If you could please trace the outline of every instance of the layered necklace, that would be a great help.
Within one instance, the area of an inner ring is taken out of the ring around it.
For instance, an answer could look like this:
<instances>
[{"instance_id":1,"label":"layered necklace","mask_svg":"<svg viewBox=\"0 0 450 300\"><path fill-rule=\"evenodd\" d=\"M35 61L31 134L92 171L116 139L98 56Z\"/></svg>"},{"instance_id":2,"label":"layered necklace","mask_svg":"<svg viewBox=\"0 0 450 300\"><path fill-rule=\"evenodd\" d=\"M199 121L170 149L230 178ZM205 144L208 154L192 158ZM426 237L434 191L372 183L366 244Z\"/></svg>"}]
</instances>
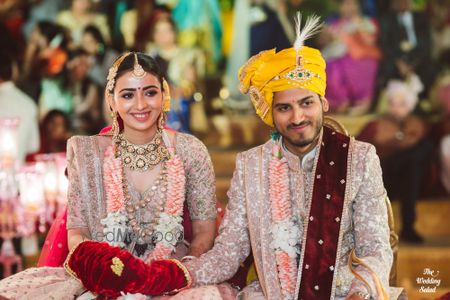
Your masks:
<instances>
[{"instance_id":1,"label":"layered necklace","mask_svg":"<svg viewBox=\"0 0 450 300\"><path fill-rule=\"evenodd\" d=\"M125 159L123 154L122 140L118 146L118 139L105 149L103 168L104 180L104 187L107 203L107 217L100 221L104 226L105 241L114 246L126 247L123 238L118 238L118 232L126 233L128 226L133 230L132 249L138 239L155 241L155 247L147 261L169 258L174 251L178 241L177 237L182 236L183 230L182 222L185 194L185 174L182 161L171 146L166 149L162 139L162 132L159 136L160 141L159 146L167 151L168 157L165 161L160 155L159 162L164 161L161 171L147 196L136 204L132 204L125 173ZM160 193L159 210L155 218L149 227L143 228L136 219L136 214L143 209L155 198L159 186L160 192L167 192L165 201ZM142 147L147 148L155 139L143 146L132 145L127 140L126 146ZM153 155L153 151L146 154ZM108 238L112 235L114 239ZM157 239L154 237L162 237Z\"/></svg>"}]
</instances>

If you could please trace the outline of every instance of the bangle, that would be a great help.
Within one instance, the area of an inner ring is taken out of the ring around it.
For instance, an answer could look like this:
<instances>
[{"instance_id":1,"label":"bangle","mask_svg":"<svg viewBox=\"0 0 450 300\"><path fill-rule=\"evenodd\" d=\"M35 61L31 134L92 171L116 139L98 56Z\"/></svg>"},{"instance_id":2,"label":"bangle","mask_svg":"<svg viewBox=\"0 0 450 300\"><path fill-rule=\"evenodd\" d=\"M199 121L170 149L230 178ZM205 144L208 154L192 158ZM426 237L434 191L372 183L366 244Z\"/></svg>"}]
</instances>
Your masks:
<instances>
[{"instance_id":1,"label":"bangle","mask_svg":"<svg viewBox=\"0 0 450 300\"><path fill-rule=\"evenodd\" d=\"M189 255L188 256L184 256L181 260L181 262L185 262L196 258L195 256Z\"/></svg>"},{"instance_id":2,"label":"bangle","mask_svg":"<svg viewBox=\"0 0 450 300\"><path fill-rule=\"evenodd\" d=\"M370 294L359 291L354 293L353 294L353 295L357 295L364 299L365 300L369 300L373 299Z\"/></svg>"},{"instance_id":3,"label":"bangle","mask_svg":"<svg viewBox=\"0 0 450 300\"><path fill-rule=\"evenodd\" d=\"M169 261L171 261L177 265L178 267L178 268L182 270L184 274L186 282L186 286L182 288L173 290L169 292L170 294L177 293L185 289L189 289L192 285L193 281L192 277L189 271L179 260L175 259L169 259Z\"/></svg>"},{"instance_id":4,"label":"bangle","mask_svg":"<svg viewBox=\"0 0 450 300\"><path fill-rule=\"evenodd\" d=\"M69 253L65 261L64 262L63 266L67 273L76 279L81 282L81 281L78 277L76 273L70 268L69 263L70 260L72 255L74 252L78 247L81 243L85 242L85 240L83 240L76 244Z\"/></svg>"}]
</instances>

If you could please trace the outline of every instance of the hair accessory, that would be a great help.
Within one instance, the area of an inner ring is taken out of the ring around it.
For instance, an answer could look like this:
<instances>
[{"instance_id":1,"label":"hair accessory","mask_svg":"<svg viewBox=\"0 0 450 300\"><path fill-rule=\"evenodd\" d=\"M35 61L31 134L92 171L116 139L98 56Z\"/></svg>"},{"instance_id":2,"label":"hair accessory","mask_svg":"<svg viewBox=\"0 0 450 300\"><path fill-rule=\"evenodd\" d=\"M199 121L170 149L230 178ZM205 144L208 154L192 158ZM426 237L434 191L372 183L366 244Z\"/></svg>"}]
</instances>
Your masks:
<instances>
[{"instance_id":1,"label":"hair accessory","mask_svg":"<svg viewBox=\"0 0 450 300\"><path fill-rule=\"evenodd\" d=\"M141 78L145 76L146 74L146 73L142 66L139 64L137 55L138 54L134 53L134 60L133 73L132 71L133 76L137 78Z\"/></svg>"},{"instance_id":2,"label":"hair accessory","mask_svg":"<svg viewBox=\"0 0 450 300\"><path fill-rule=\"evenodd\" d=\"M115 79L120 65L127 56L131 54L131 52L127 52L118 57L111 67L108 72L106 88L106 91L110 93L113 93L114 88L115 84Z\"/></svg>"}]
</instances>

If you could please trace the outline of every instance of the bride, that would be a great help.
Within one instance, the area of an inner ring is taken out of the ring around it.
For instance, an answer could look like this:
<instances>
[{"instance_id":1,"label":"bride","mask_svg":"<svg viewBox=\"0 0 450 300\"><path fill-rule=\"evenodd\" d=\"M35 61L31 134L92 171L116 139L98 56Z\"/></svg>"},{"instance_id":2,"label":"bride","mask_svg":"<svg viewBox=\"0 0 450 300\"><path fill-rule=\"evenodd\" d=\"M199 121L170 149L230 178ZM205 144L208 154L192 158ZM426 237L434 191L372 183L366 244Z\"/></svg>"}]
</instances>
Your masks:
<instances>
[{"instance_id":1,"label":"bride","mask_svg":"<svg viewBox=\"0 0 450 300\"><path fill-rule=\"evenodd\" d=\"M90 137L77 136L68 140L68 173L69 179L67 223L69 255L64 267L31 268L0 281L0 296L9 299L91 299L104 292L103 297L120 296L117 292L112 293L105 287L115 284L117 279L123 286L121 294L141 292L136 286L148 286L142 292L147 295L155 295L189 287L190 275L177 260L185 256L198 256L210 249L214 241L216 211L214 170L205 146L193 136L164 129L164 113L169 110L169 88L153 58L144 54L131 52L119 56L109 71L105 95L112 112L113 124L112 129L105 133ZM202 294L234 297L234 290L226 285L185 290L174 297L190 296L199 300ZM132 278L125 274L146 274L138 272L155 272L167 269L166 281L156 289L150 291L146 276ZM193 239L189 245L184 240L183 213L187 209L192 220Z\"/></svg>"}]
</instances>

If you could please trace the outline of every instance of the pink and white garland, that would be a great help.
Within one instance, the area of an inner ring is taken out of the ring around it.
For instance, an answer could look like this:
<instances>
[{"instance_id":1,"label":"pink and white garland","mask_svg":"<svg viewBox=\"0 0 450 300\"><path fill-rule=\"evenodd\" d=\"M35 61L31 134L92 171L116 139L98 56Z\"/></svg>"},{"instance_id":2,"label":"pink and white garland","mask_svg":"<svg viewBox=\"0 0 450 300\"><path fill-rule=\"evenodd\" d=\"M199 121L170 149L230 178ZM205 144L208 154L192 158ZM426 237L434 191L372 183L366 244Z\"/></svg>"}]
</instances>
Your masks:
<instances>
[{"instance_id":1,"label":"pink and white garland","mask_svg":"<svg viewBox=\"0 0 450 300\"><path fill-rule=\"evenodd\" d=\"M292 204L290 199L288 167L286 159L281 156L281 151L280 147L277 143L272 150L272 158L269 164L269 194L271 202L271 209L272 223L271 228L273 239L271 245L274 249L277 264L280 283L284 299L293 299L295 294L297 269L297 258L300 252L299 246L300 232L297 220L293 216Z\"/></svg>"},{"instance_id":2,"label":"pink and white garland","mask_svg":"<svg viewBox=\"0 0 450 300\"><path fill-rule=\"evenodd\" d=\"M176 236L184 231L182 224L185 193L185 174L182 161L176 153L173 147L168 148L170 155L170 159L166 162L168 185L167 198L165 204L164 211L160 216L159 221L154 230L164 237L156 245L147 262L154 260L170 258L175 249L177 242ZM105 240L113 246L126 247L122 240L115 240L118 230L125 234L127 227L127 217L125 213L124 202L125 197L122 185L123 183L123 168L121 158L115 158L114 151L114 145L110 145L105 151L103 167L104 177L104 182L107 204L107 217L101 220L101 223L104 227ZM107 235L113 233L114 241L109 240ZM166 238L169 232L171 235L171 239Z\"/></svg>"}]
</instances>

